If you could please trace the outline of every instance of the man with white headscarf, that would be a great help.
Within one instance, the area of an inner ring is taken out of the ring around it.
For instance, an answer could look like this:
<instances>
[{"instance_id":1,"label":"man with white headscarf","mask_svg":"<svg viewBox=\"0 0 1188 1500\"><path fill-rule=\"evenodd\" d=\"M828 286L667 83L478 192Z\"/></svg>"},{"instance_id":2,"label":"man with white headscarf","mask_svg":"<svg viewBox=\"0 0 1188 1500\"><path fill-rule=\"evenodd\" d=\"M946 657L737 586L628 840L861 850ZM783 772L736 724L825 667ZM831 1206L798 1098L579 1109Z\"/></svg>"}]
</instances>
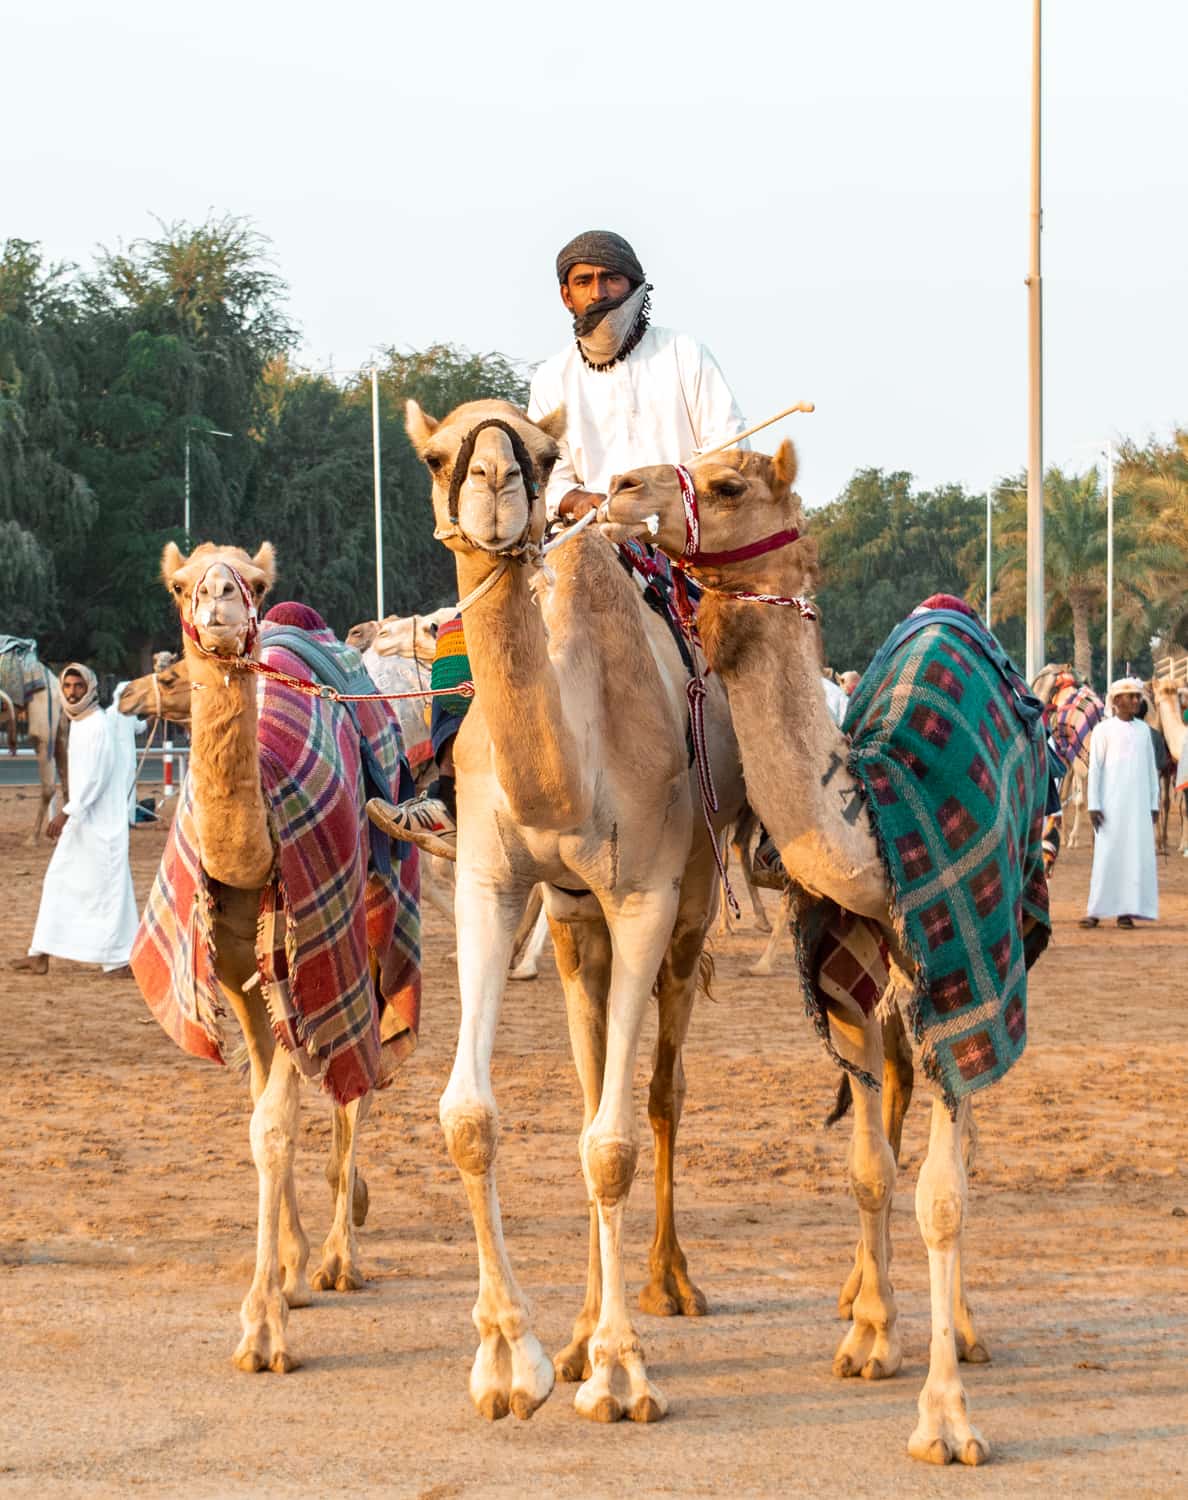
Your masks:
<instances>
[{"instance_id":1,"label":"man with white headscarf","mask_svg":"<svg viewBox=\"0 0 1188 1500\"><path fill-rule=\"evenodd\" d=\"M1153 919L1159 915L1154 833L1159 807L1159 787L1151 736L1138 715L1142 697L1142 682L1130 676L1114 682L1109 693L1113 714L1097 723L1089 742L1088 810L1096 834L1087 914L1080 926L1094 929L1102 918L1114 916L1120 928L1134 928L1134 917Z\"/></svg>"},{"instance_id":2,"label":"man with white headscarf","mask_svg":"<svg viewBox=\"0 0 1188 1500\"><path fill-rule=\"evenodd\" d=\"M47 974L49 957L101 965L108 974L126 974L138 918L128 859L129 828L126 781L107 714L99 707L97 679L89 667L73 662L61 674L63 709L71 722L68 747L70 800L50 821L46 834L57 843L44 880L39 911L28 957L13 961L12 968L30 974Z\"/></svg>"}]
</instances>

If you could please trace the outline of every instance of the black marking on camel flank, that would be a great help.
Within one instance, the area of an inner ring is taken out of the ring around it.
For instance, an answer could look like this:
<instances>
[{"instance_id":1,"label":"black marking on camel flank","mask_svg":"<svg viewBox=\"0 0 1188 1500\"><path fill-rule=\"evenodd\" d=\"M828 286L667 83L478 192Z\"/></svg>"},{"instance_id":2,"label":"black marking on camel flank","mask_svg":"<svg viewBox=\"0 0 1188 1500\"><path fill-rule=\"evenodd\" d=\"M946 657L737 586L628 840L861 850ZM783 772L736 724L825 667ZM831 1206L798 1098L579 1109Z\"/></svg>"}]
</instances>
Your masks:
<instances>
[{"instance_id":1,"label":"black marking on camel flank","mask_svg":"<svg viewBox=\"0 0 1188 1500\"><path fill-rule=\"evenodd\" d=\"M828 785L840 767L844 764L841 756L835 751L830 754L829 763L825 772L820 780L820 784L823 788Z\"/></svg>"}]
</instances>

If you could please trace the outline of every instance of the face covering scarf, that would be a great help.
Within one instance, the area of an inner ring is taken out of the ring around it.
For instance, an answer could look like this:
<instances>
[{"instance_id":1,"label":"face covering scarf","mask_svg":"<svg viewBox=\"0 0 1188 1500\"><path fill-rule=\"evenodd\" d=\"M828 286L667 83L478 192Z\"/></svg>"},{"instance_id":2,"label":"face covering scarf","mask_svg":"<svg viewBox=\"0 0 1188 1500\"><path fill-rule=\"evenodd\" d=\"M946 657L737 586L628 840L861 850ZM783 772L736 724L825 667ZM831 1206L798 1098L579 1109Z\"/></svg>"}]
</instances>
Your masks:
<instances>
[{"instance_id":1,"label":"face covering scarf","mask_svg":"<svg viewBox=\"0 0 1188 1500\"><path fill-rule=\"evenodd\" d=\"M585 314L574 319L574 332L584 357L589 364L595 367L604 367L614 362L635 327L651 287L644 282L620 299L592 305Z\"/></svg>"}]
</instances>

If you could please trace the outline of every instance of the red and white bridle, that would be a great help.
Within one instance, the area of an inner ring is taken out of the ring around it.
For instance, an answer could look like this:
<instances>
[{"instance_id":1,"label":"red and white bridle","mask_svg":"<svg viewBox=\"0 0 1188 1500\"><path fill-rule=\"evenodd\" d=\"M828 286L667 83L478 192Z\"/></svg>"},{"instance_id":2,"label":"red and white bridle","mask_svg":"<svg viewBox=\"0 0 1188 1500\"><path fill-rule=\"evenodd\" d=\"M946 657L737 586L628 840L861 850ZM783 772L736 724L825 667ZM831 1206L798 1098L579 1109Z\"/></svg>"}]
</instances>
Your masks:
<instances>
[{"instance_id":1,"label":"red and white bridle","mask_svg":"<svg viewBox=\"0 0 1188 1500\"><path fill-rule=\"evenodd\" d=\"M675 465L684 511L686 537L682 557L676 560L676 566L688 572L698 567L714 567L748 560L790 545L800 538L800 531L794 527L787 528L737 548L713 552L702 551L700 545L700 522L697 496L693 479L688 469L681 465ZM815 620L819 617L811 601L802 596L782 596L739 590L724 589L702 583L703 589L720 596L746 602L755 602L793 608L806 620Z\"/></svg>"},{"instance_id":2,"label":"red and white bridle","mask_svg":"<svg viewBox=\"0 0 1188 1500\"><path fill-rule=\"evenodd\" d=\"M195 583L191 596L190 621L183 616L181 621L183 633L197 645L203 655L218 656L203 645L197 626L193 622L199 608L199 591L213 569L217 566L225 568L230 574L239 592L247 614L247 620L243 638L238 644L239 657L249 657L254 649L259 633L257 608L248 586L241 574L230 564L223 560L211 564Z\"/></svg>"}]
</instances>

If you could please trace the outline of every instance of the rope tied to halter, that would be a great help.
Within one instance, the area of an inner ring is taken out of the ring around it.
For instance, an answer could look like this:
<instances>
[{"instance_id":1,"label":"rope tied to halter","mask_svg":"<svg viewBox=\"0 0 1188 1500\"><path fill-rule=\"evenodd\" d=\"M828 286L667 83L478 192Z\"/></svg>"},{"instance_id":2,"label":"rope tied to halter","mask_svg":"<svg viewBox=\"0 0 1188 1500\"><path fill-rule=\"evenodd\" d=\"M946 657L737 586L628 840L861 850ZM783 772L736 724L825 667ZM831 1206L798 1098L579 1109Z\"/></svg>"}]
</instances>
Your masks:
<instances>
[{"instance_id":1,"label":"rope tied to halter","mask_svg":"<svg viewBox=\"0 0 1188 1500\"><path fill-rule=\"evenodd\" d=\"M720 841L714 829L711 814L719 811L719 802L713 778L704 719L704 703L708 691L703 674L697 669L686 684L686 694L689 707L691 736L702 811L714 856L720 882L732 915L741 920L741 910L729 880L721 850Z\"/></svg>"}]
</instances>

